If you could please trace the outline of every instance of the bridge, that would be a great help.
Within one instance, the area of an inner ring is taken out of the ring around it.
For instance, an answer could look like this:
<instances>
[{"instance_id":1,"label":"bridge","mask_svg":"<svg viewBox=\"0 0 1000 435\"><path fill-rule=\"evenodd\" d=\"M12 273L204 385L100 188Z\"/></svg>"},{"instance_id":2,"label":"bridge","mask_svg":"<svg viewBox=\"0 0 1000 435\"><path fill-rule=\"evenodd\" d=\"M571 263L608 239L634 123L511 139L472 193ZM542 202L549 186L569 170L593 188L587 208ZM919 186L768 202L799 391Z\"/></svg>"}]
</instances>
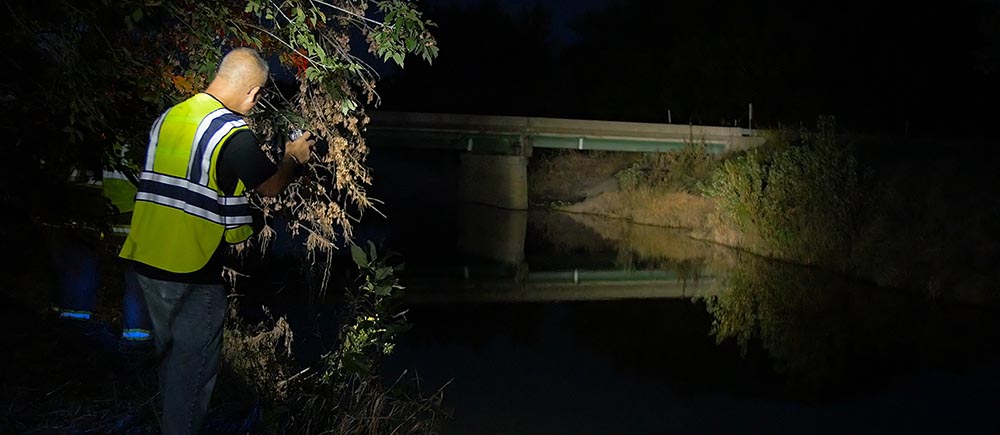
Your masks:
<instances>
[{"instance_id":1,"label":"bridge","mask_svg":"<svg viewBox=\"0 0 1000 435\"><path fill-rule=\"evenodd\" d=\"M442 270L430 275L434 278L421 279L419 275L407 278L407 287L411 290L406 296L407 303L415 304L454 303L458 302L493 303L523 303L565 301L586 301L636 299L657 299L672 298L687 299L717 295L721 293L716 278L709 276L681 277L675 271L653 270L565 270L530 272L520 275L513 273L488 274L484 276L470 272L471 267L466 266L459 277Z\"/></svg>"},{"instance_id":2,"label":"bridge","mask_svg":"<svg viewBox=\"0 0 1000 435\"><path fill-rule=\"evenodd\" d=\"M373 111L365 135L372 148L418 148L451 150L462 152L459 178L461 199L516 210L527 210L527 165L534 148L570 149L593 151L638 152L668 152L680 150L689 145L703 145L708 153L721 154L742 150L762 144L765 140L747 128L582 120L549 118Z\"/></svg>"}]
</instances>

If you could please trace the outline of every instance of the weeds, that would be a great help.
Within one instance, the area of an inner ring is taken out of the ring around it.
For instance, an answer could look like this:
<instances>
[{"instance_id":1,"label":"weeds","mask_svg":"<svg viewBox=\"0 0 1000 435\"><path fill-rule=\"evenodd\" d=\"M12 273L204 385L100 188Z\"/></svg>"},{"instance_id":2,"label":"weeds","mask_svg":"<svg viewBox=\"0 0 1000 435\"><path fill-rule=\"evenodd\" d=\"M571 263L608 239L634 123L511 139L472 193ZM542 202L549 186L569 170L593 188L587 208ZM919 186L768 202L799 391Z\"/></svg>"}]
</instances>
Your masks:
<instances>
[{"instance_id":1,"label":"weeds","mask_svg":"<svg viewBox=\"0 0 1000 435\"><path fill-rule=\"evenodd\" d=\"M446 415L441 406L444 386L429 396L422 392L419 378L403 375L387 386L376 371L383 357L393 351L396 337L410 326L397 304L403 290L396 275L404 266L391 264L393 255L379 256L374 245L369 243L367 252L358 246L352 246L352 256L361 271L357 285L349 289L338 316L343 322L339 328L337 345L312 365L298 367L291 355L293 336L284 318L270 319L252 328L244 326L235 315L227 332L225 361L239 388L252 394L265 410L261 418L265 432L302 434L321 433L356 434L435 434Z\"/></svg>"}]
</instances>

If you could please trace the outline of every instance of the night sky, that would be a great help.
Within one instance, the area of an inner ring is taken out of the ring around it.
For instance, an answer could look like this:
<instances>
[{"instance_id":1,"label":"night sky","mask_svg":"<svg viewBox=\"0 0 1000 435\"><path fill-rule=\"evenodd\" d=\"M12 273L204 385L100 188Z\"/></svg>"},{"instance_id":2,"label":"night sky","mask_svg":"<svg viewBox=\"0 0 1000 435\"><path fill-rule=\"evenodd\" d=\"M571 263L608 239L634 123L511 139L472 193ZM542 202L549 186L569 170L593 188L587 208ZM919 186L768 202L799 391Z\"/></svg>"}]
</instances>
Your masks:
<instances>
[{"instance_id":1,"label":"night sky","mask_svg":"<svg viewBox=\"0 0 1000 435\"><path fill-rule=\"evenodd\" d=\"M834 115L842 126L859 132L903 136L953 137L956 132L971 139L984 137L994 112L992 103L1000 96L1000 2L965 0L933 5L897 2L866 2L851 0L806 2L779 0L764 2L709 1L699 2L630 0L546 1L427 1L424 15L438 23L439 58L430 67L414 59L403 70L387 73L380 85L381 109L652 122L666 122L668 109L675 123L747 126L747 105L753 102L755 127L812 125L819 115Z\"/></svg>"},{"instance_id":2,"label":"night sky","mask_svg":"<svg viewBox=\"0 0 1000 435\"><path fill-rule=\"evenodd\" d=\"M561 45L575 42L578 37L577 33L572 29L570 23L584 13L604 8L611 4L613 0L547 0L543 1L533 0L508 0L504 1L493 1L508 13L515 14L526 9L539 6L546 8L552 13L552 34L554 42ZM480 6L485 0L427 0L427 4L434 8L441 8L451 6L466 8ZM486 0L488 4L490 0Z\"/></svg>"}]
</instances>

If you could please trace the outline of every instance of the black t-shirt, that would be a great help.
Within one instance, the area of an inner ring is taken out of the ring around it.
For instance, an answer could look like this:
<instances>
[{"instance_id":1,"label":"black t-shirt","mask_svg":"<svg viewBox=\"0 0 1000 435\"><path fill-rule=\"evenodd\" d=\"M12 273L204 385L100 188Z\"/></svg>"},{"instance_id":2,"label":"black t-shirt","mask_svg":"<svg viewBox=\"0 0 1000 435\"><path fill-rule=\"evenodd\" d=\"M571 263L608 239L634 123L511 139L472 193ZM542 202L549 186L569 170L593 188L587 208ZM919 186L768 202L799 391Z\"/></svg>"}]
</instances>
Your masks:
<instances>
[{"instance_id":1,"label":"black t-shirt","mask_svg":"<svg viewBox=\"0 0 1000 435\"><path fill-rule=\"evenodd\" d=\"M277 169L261 148L255 135L248 129L233 134L224 144L219 156L217 174L219 187L227 194L232 195L239 179L247 189L254 189L273 175ZM153 279L196 284L222 284L221 274L226 255L226 242L223 240L206 265L198 271L180 274L166 271L135 261L136 272Z\"/></svg>"},{"instance_id":2,"label":"black t-shirt","mask_svg":"<svg viewBox=\"0 0 1000 435\"><path fill-rule=\"evenodd\" d=\"M254 189L273 175L277 168L260 147L257 139L251 131L246 130L235 133L224 145L219 158L218 177L219 185L225 193L231 195L235 189L238 180L242 180L247 189Z\"/></svg>"}]
</instances>

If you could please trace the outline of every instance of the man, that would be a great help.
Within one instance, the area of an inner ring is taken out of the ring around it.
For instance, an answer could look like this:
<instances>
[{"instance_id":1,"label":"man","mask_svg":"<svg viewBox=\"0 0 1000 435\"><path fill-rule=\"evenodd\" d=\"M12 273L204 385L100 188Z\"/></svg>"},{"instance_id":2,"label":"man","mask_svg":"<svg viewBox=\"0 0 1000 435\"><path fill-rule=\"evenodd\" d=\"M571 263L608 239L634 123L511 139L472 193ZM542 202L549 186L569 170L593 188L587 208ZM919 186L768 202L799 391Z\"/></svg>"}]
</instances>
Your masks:
<instances>
[{"instance_id":1,"label":"man","mask_svg":"<svg viewBox=\"0 0 1000 435\"><path fill-rule=\"evenodd\" d=\"M160 367L160 387L163 403L162 434L198 433L203 423L220 364L226 298L222 278L222 260L228 245L245 241L252 235L250 209L244 193L247 187L267 196L274 196L283 191L295 176L297 166L308 161L313 143L308 132L286 144L284 158L276 168L261 150L243 118L255 105L268 77L268 66L255 50L238 47L225 56L214 79L206 90L169 109L155 121L150 133L150 141L139 185L129 234L120 253L121 257L132 260L152 319L154 340L163 360Z\"/></svg>"}]
</instances>

